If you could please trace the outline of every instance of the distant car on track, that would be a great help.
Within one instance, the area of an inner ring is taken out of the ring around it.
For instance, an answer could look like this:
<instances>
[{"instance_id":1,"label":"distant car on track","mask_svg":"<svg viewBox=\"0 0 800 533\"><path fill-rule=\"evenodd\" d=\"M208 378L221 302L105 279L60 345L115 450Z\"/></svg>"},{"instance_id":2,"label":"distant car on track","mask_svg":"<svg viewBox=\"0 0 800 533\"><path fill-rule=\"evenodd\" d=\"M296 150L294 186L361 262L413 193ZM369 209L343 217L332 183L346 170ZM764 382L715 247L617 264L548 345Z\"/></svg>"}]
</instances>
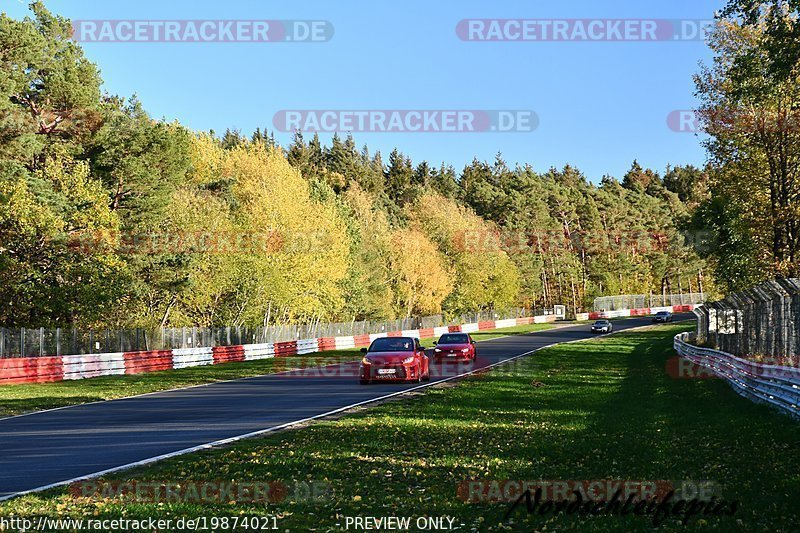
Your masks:
<instances>
[{"instance_id":1,"label":"distant car on track","mask_svg":"<svg viewBox=\"0 0 800 533\"><path fill-rule=\"evenodd\" d=\"M673 320L673 313L666 311L660 311L653 316L652 321L654 323L663 322L661 323L672 322Z\"/></svg>"},{"instance_id":2,"label":"distant car on track","mask_svg":"<svg viewBox=\"0 0 800 533\"><path fill-rule=\"evenodd\" d=\"M417 382L430 380L429 359L420 343L419 339L411 337L382 337L374 340L368 349L362 348L363 357L360 366L360 384L368 384L373 381L400 382Z\"/></svg>"},{"instance_id":3,"label":"distant car on track","mask_svg":"<svg viewBox=\"0 0 800 533\"><path fill-rule=\"evenodd\" d=\"M592 324L591 329L591 333L609 333L613 330L613 326L609 320L597 320Z\"/></svg>"},{"instance_id":4,"label":"distant car on track","mask_svg":"<svg viewBox=\"0 0 800 533\"><path fill-rule=\"evenodd\" d=\"M476 343L468 333L459 333L447 333L442 335L437 342L434 343L435 347L434 352L434 361L438 363L452 361L474 361L477 354Z\"/></svg>"}]
</instances>

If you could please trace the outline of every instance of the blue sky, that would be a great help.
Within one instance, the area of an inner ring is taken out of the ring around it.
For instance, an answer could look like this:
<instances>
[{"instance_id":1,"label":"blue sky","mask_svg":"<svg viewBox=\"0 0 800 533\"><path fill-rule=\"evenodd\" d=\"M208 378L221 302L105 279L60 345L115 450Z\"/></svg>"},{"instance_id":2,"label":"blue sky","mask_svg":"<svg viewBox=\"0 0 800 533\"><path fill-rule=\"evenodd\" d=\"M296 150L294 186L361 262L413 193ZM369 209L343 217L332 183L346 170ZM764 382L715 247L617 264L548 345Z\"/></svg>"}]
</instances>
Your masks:
<instances>
[{"instance_id":1,"label":"blue sky","mask_svg":"<svg viewBox=\"0 0 800 533\"><path fill-rule=\"evenodd\" d=\"M527 133L357 133L356 142L387 153L395 145L416 161L449 162L459 169L474 158L491 161L499 150L510 164L530 162L537 171L569 163L578 167L594 182L606 173L620 177L636 157L642 165L661 170L668 164L704 163L705 153L696 134L674 132L667 127L666 118L670 111L694 107L692 74L698 70L698 61L710 61L710 52L702 42L462 42L455 33L456 24L464 18L582 18L710 19L724 0L680 0L644 2L640 0L507 1L419 0L362 2L226 0L144 0L117 2L105 0L48 0L45 5L57 13L75 19L309 19L330 21L335 29L334 39L324 43L84 43L87 56L100 66L107 91L123 95L137 94L152 115L177 120L195 130L236 128L248 133L257 127L272 127L272 116L282 109L533 109L539 115L539 128ZM17 19L27 14L26 1L1 0L2 9ZM277 134L281 143L289 143L292 134Z\"/></svg>"}]
</instances>

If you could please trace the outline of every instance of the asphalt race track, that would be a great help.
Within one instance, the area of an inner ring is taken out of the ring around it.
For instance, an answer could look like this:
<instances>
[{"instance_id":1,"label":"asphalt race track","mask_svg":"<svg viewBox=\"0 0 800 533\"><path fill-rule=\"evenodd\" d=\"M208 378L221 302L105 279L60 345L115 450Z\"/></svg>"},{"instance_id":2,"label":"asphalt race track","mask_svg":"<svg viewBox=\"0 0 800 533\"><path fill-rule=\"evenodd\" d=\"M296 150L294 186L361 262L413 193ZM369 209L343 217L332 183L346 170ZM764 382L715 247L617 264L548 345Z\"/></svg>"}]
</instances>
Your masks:
<instances>
[{"instance_id":1,"label":"asphalt race track","mask_svg":"<svg viewBox=\"0 0 800 533\"><path fill-rule=\"evenodd\" d=\"M345 363L301 372L249 378L29 414L0 420L0 499L16 494L185 451L208 444L274 429L419 387L415 384L388 384L358 385L357 363ZM433 368L432 384L457 374L493 365L553 344L590 338L589 325L579 325L479 342L478 359L473 366L458 365L445 371L439 367ZM651 324L650 316L614 321L615 331ZM692 319L694 314L675 314L675 320Z\"/></svg>"}]
</instances>

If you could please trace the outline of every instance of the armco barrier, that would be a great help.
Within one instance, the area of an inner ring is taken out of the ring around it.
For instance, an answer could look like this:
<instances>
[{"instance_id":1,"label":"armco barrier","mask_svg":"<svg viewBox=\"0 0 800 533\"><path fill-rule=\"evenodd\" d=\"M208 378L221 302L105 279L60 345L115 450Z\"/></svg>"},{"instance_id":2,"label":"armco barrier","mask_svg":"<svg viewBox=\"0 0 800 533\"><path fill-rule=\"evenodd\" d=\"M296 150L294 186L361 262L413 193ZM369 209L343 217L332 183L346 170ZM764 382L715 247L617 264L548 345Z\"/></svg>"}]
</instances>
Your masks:
<instances>
[{"instance_id":1,"label":"armco barrier","mask_svg":"<svg viewBox=\"0 0 800 533\"><path fill-rule=\"evenodd\" d=\"M245 360L244 345L236 345L234 346L219 346L213 347L213 364L218 364L230 362L240 362Z\"/></svg>"},{"instance_id":2,"label":"armco barrier","mask_svg":"<svg viewBox=\"0 0 800 533\"><path fill-rule=\"evenodd\" d=\"M263 343L259 344L243 345L245 361L247 361L271 358L275 356L274 345L273 343Z\"/></svg>"},{"instance_id":3,"label":"armco barrier","mask_svg":"<svg viewBox=\"0 0 800 533\"><path fill-rule=\"evenodd\" d=\"M204 347L200 348L184 348L172 350L172 368L177 369L209 365L218 363L214 351L218 348Z\"/></svg>"},{"instance_id":4,"label":"armco barrier","mask_svg":"<svg viewBox=\"0 0 800 533\"><path fill-rule=\"evenodd\" d=\"M61 357L37 357L33 358L6 358L0 359L0 384L35 383L41 383L59 381L64 379L63 361Z\"/></svg>"},{"instance_id":5,"label":"armco barrier","mask_svg":"<svg viewBox=\"0 0 800 533\"><path fill-rule=\"evenodd\" d=\"M504 320L499 320L494 322L494 327L497 329L502 329L517 326L517 319L508 319Z\"/></svg>"},{"instance_id":6,"label":"armco barrier","mask_svg":"<svg viewBox=\"0 0 800 533\"><path fill-rule=\"evenodd\" d=\"M298 354L298 341L289 341L285 342L278 342L274 343L275 355L277 357L284 357Z\"/></svg>"},{"instance_id":7,"label":"armco barrier","mask_svg":"<svg viewBox=\"0 0 800 533\"><path fill-rule=\"evenodd\" d=\"M125 374L137 374L162 370L173 369L173 350L161 350L157 351L124 352L125 370Z\"/></svg>"},{"instance_id":8,"label":"armco barrier","mask_svg":"<svg viewBox=\"0 0 800 533\"><path fill-rule=\"evenodd\" d=\"M318 340L318 345L319 351L334 350L336 349L336 341L334 337L327 337L323 338L316 339Z\"/></svg>"},{"instance_id":9,"label":"armco barrier","mask_svg":"<svg viewBox=\"0 0 800 533\"><path fill-rule=\"evenodd\" d=\"M375 339L389 336L388 333L378 333L376 334L371 334L369 335L370 341L370 345ZM321 347L320 351L324 351ZM333 349L335 348L331 348L329 349Z\"/></svg>"},{"instance_id":10,"label":"armco barrier","mask_svg":"<svg viewBox=\"0 0 800 533\"><path fill-rule=\"evenodd\" d=\"M335 343L334 345L336 350L355 348L355 340L353 336L341 336L339 337L335 337Z\"/></svg>"},{"instance_id":11,"label":"armco barrier","mask_svg":"<svg viewBox=\"0 0 800 533\"><path fill-rule=\"evenodd\" d=\"M356 347L366 347L371 344L370 335L368 334L364 334L360 335L354 335L354 343Z\"/></svg>"},{"instance_id":12,"label":"armco barrier","mask_svg":"<svg viewBox=\"0 0 800 533\"><path fill-rule=\"evenodd\" d=\"M699 347L691 344L691 333L680 333L674 339L674 348L680 356L713 371L719 377L725 379L737 393L753 401L768 404L800 420L800 368L766 364L745 360L728 353L708 348Z\"/></svg>"},{"instance_id":13,"label":"armco barrier","mask_svg":"<svg viewBox=\"0 0 800 533\"><path fill-rule=\"evenodd\" d=\"M125 362L124 353L115 353L91 354L62 356L61 360L64 380L74 380L113 375L125 375Z\"/></svg>"},{"instance_id":14,"label":"armco barrier","mask_svg":"<svg viewBox=\"0 0 800 533\"><path fill-rule=\"evenodd\" d=\"M437 338L444 334L449 332L449 327L447 326L443 326L439 327L433 328L433 334L430 336ZM521 319L517 319L515 320L519 320Z\"/></svg>"},{"instance_id":15,"label":"armco barrier","mask_svg":"<svg viewBox=\"0 0 800 533\"><path fill-rule=\"evenodd\" d=\"M164 370L288 356L367 346L376 339L389 336L410 336L422 338L438 337L448 332L473 332L555 321L555 315L538 316L494 321L490 320L467 324L349 336L315 338L284 342L227 346L187 348L152 351L109 353L55 357L0 358L0 384L29 383L84 379L93 377L143 373Z\"/></svg>"}]
</instances>

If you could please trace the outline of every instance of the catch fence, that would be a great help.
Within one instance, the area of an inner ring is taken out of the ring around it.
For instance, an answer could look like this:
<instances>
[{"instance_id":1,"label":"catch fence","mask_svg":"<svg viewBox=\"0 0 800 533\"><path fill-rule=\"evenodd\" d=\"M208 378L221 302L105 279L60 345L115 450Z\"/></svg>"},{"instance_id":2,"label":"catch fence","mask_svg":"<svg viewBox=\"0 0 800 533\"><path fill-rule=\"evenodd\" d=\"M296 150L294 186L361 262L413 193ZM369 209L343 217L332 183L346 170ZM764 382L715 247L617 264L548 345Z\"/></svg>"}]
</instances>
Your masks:
<instances>
[{"instance_id":1,"label":"catch fence","mask_svg":"<svg viewBox=\"0 0 800 533\"><path fill-rule=\"evenodd\" d=\"M719 301L707 303L694 311L698 317L696 339L699 345L718 349L731 354L756 360L767 360L797 367L800 362L800 278L769 280L747 290L734 293Z\"/></svg>"},{"instance_id":2,"label":"catch fence","mask_svg":"<svg viewBox=\"0 0 800 533\"><path fill-rule=\"evenodd\" d=\"M704 301L704 293L690 293L668 294L665 295L659 294L620 295L599 297L595 299L593 305L593 310L597 312L606 311L613 311L625 309L634 309L676 306L682 305L699 304Z\"/></svg>"}]
</instances>

